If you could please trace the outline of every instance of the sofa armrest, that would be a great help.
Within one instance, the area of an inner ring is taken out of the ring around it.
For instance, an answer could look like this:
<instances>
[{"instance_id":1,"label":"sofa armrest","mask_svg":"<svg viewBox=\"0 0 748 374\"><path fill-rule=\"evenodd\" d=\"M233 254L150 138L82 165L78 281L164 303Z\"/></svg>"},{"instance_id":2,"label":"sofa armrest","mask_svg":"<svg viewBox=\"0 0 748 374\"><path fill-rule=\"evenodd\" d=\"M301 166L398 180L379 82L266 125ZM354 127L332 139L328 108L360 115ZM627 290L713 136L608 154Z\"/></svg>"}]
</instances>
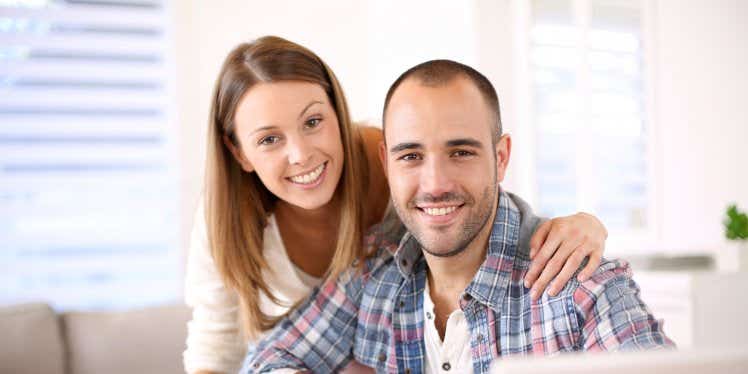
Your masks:
<instances>
[{"instance_id":1,"label":"sofa armrest","mask_svg":"<svg viewBox=\"0 0 748 374\"><path fill-rule=\"evenodd\" d=\"M29 374L41 373L60 374L65 374L65 352L58 317L49 305L42 303L33 303L0 307L0 351L0 373Z\"/></svg>"}]
</instances>

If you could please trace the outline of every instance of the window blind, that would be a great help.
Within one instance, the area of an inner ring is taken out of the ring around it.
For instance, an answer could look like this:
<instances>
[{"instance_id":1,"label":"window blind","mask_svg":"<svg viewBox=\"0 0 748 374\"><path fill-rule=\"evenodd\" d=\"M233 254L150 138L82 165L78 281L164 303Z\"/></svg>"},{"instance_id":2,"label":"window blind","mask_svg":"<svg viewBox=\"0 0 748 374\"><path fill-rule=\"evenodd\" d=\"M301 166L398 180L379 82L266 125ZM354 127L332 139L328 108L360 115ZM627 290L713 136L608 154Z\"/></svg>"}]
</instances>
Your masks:
<instances>
[{"instance_id":1,"label":"window blind","mask_svg":"<svg viewBox=\"0 0 748 374\"><path fill-rule=\"evenodd\" d=\"M171 103L169 88L172 72L168 59L167 13L163 1L108 1L102 0L20 1L0 0L0 187L0 268L0 304L36 300L51 302L58 309L126 308L164 302L178 298L181 263L178 248L178 187L175 131L170 126Z\"/></svg>"}]
</instances>

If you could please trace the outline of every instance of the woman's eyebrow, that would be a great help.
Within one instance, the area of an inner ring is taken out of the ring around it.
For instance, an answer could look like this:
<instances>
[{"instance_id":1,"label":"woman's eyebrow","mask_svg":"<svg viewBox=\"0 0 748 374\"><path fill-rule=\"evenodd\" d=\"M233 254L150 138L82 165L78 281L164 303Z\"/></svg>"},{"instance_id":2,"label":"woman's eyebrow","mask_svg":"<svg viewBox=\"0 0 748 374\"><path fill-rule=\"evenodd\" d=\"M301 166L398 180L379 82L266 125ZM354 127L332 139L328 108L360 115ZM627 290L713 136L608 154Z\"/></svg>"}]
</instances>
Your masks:
<instances>
[{"instance_id":1,"label":"woman's eyebrow","mask_svg":"<svg viewBox=\"0 0 748 374\"><path fill-rule=\"evenodd\" d=\"M300 113L298 117L301 118L306 112L311 107L316 104L323 104L323 102L315 100L306 105L302 111ZM277 129L279 127L271 125L270 125L268 126L263 126L255 129L249 134L251 135L261 131Z\"/></svg>"},{"instance_id":2,"label":"woman's eyebrow","mask_svg":"<svg viewBox=\"0 0 748 374\"><path fill-rule=\"evenodd\" d=\"M300 113L298 117L299 118L301 118L306 112L310 107L316 104L324 104L320 101L313 101L307 105Z\"/></svg>"},{"instance_id":3,"label":"woman's eyebrow","mask_svg":"<svg viewBox=\"0 0 748 374\"><path fill-rule=\"evenodd\" d=\"M254 129L250 134L251 135L252 135L259 132L267 130L277 129L279 127L270 125L271 126L265 126Z\"/></svg>"}]
</instances>

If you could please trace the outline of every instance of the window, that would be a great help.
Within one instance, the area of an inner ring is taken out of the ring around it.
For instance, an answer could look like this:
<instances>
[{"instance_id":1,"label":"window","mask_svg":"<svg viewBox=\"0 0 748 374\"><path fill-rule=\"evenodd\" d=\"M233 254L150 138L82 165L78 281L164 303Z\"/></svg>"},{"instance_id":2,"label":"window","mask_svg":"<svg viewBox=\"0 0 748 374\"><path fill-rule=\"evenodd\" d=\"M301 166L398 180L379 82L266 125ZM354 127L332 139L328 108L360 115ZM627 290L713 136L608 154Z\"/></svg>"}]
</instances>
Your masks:
<instances>
[{"instance_id":1,"label":"window","mask_svg":"<svg viewBox=\"0 0 748 374\"><path fill-rule=\"evenodd\" d=\"M133 307L173 300L179 296L181 275L178 236L178 195L175 132L168 125L172 103L169 95L171 75L167 51L166 8L161 1L115 0L20 1L0 0L0 221L0 286L0 304L37 300L51 302L57 309L80 309Z\"/></svg>"},{"instance_id":2,"label":"window","mask_svg":"<svg viewBox=\"0 0 748 374\"><path fill-rule=\"evenodd\" d=\"M532 116L536 136L535 173L537 180L537 201L542 214L556 216L581 210L595 212L612 232L636 236L646 235L652 231L654 206L651 166L651 132L648 114L645 55L643 44L643 9L640 1L604 0L536 0L532 2L529 58L532 96Z\"/></svg>"}]
</instances>

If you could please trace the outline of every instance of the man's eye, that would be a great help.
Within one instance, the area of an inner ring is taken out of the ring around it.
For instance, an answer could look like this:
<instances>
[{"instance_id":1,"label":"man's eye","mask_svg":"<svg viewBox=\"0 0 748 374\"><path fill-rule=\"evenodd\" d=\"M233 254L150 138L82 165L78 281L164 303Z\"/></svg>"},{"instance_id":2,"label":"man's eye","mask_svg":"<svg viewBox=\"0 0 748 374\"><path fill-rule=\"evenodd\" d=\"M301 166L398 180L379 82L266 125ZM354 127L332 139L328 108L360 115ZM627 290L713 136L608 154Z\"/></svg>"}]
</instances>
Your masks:
<instances>
[{"instance_id":1,"label":"man's eye","mask_svg":"<svg viewBox=\"0 0 748 374\"><path fill-rule=\"evenodd\" d=\"M307 120L304 125L307 129L315 128L320 124L321 120L320 118L314 118Z\"/></svg>"},{"instance_id":2,"label":"man's eye","mask_svg":"<svg viewBox=\"0 0 748 374\"><path fill-rule=\"evenodd\" d=\"M410 161L414 161L422 159L420 158L422 157L418 154L414 153L410 153L399 157L399 160Z\"/></svg>"},{"instance_id":3,"label":"man's eye","mask_svg":"<svg viewBox=\"0 0 748 374\"><path fill-rule=\"evenodd\" d=\"M458 157L466 157L474 155L474 153L469 151L463 150L454 151L452 155Z\"/></svg>"},{"instance_id":4,"label":"man's eye","mask_svg":"<svg viewBox=\"0 0 748 374\"><path fill-rule=\"evenodd\" d=\"M258 145L271 145L277 143L280 139L280 137L272 135L273 136L268 136L261 139L260 140L258 143Z\"/></svg>"}]
</instances>

